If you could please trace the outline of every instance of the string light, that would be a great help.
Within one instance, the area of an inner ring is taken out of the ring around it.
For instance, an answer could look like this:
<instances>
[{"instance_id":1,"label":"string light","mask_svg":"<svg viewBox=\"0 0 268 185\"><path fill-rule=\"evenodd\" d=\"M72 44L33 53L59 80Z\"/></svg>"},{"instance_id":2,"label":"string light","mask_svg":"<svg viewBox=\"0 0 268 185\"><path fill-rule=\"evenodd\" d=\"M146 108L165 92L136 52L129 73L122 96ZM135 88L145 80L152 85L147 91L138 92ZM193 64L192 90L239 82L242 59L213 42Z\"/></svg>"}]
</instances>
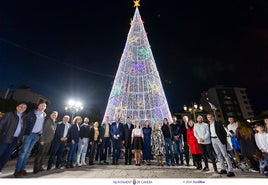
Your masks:
<instances>
[{"instance_id":1,"label":"string light","mask_svg":"<svg viewBox=\"0 0 268 185\"><path fill-rule=\"evenodd\" d=\"M171 122L171 116L167 101L163 89L160 78L150 46L138 8L136 9L128 35L128 38L120 62L106 109L104 116L109 116L111 120L116 117L120 117L124 119L129 116L133 120L138 120L142 124L147 120L151 121L151 123L157 122L162 126L163 119L166 118Z\"/></svg>"}]
</instances>

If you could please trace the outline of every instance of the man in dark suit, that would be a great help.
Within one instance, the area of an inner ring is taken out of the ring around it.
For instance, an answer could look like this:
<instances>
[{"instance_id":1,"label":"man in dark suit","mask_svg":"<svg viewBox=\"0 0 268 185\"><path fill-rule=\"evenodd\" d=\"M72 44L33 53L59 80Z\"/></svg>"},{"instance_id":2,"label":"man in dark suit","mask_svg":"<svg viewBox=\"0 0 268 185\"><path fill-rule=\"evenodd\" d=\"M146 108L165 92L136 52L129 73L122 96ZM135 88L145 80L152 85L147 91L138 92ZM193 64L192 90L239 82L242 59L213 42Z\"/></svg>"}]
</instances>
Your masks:
<instances>
[{"instance_id":1,"label":"man in dark suit","mask_svg":"<svg viewBox=\"0 0 268 185\"><path fill-rule=\"evenodd\" d=\"M188 116L186 116L186 115L182 117L183 120L181 124L181 133L183 136L183 143L184 153L185 157L186 165L189 166L189 147L187 141L187 124L189 119ZM183 161L181 163L183 166Z\"/></svg>"},{"instance_id":2,"label":"man in dark suit","mask_svg":"<svg viewBox=\"0 0 268 185\"><path fill-rule=\"evenodd\" d=\"M123 127L123 137L122 139L125 146L125 164L126 166L129 162L129 165L131 165L132 155L132 151L131 153L132 148L131 143L131 137L132 131L134 128L134 126L131 121L130 117L127 117L127 119L126 123Z\"/></svg>"},{"instance_id":3,"label":"man in dark suit","mask_svg":"<svg viewBox=\"0 0 268 185\"><path fill-rule=\"evenodd\" d=\"M48 161L47 170L50 170L55 160L56 155L57 156L56 167L57 168L61 168L62 162L62 158L66 143L67 143L68 137L67 139L68 129L69 129L71 125L68 123L70 118L67 114L63 118L62 122L59 122L57 125L55 132L54 138L52 144L51 150L50 152L50 156Z\"/></svg>"},{"instance_id":4,"label":"man in dark suit","mask_svg":"<svg viewBox=\"0 0 268 185\"><path fill-rule=\"evenodd\" d=\"M120 157L120 148L123 136L123 125L120 121L120 118L118 117L116 117L115 122L112 123L110 131L110 135L112 140L113 148L113 160L112 164L114 165L118 165L118 161Z\"/></svg>"}]
</instances>

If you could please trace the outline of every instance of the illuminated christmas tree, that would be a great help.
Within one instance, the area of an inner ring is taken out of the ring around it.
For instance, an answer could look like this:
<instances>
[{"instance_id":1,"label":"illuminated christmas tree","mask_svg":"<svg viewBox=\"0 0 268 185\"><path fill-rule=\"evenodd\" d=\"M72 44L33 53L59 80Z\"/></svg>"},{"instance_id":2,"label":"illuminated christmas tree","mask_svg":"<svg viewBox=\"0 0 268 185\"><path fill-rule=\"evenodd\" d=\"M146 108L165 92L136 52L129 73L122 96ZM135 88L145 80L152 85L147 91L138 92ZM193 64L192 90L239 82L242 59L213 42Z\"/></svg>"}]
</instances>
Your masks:
<instances>
[{"instance_id":1,"label":"illuminated christmas tree","mask_svg":"<svg viewBox=\"0 0 268 185\"><path fill-rule=\"evenodd\" d=\"M128 35L124 50L120 62L109 98L107 107L105 112L105 116L109 116L112 119L119 117L124 120L129 117L133 120L138 120L143 124L145 120L149 120L152 123L158 122L162 126L163 119L166 118L171 122L171 116L167 101L163 89L160 78L150 46L138 8L139 4L139 0L134 0L136 9L135 12Z\"/></svg>"}]
</instances>

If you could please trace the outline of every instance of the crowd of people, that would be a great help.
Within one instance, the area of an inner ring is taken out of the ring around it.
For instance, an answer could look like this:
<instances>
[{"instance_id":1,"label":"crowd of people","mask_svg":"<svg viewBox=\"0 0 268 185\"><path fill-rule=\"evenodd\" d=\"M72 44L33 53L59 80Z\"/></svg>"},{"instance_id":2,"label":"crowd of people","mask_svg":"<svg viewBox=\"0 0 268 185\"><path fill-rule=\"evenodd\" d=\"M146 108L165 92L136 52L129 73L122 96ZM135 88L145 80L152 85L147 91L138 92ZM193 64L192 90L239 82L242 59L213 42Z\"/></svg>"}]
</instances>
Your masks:
<instances>
[{"instance_id":1,"label":"crowd of people","mask_svg":"<svg viewBox=\"0 0 268 185\"><path fill-rule=\"evenodd\" d=\"M116 165L120 164L120 159L123 158L125 165L131 165L134 160L136 166L140 166L143 161L145 165L152 165L152 161L156 160L156 166L177 166L175 165L195 166L196 170L209 171L209 167L208 162L211 161L215 173L226 174L228 178L235 176L234 169L242 163L246 163L250 165L251 170L268 176L266 172L268 161L268 118L264 119L265 124L257 123L254 127L245 121L235 121L233 117L228 117L229 124L225 125L215 120L214 114L207 114L206 118L208 123L204 122L204 117L200 115L197 116L197 121L191 120L186 116L182 117L182 123L178 122L176 116L172 116L172 124L167 118L163 118L163 123L151 123L147 121L141 124L138 120L133 122L129 116L123 124L118 116L114 122L110 122L109 116L105 116L103 124L98 122L90 123L88 117L76 116L70 123L70 117L67 115L63 116L62 121L57 122L58 115L58 111L52 111L48 115L45 113L46 107L46 103L40 102L37 108L26 115L23 115L27 108L27 104L22 102L17 105L15 112L6 113L0 120L0 174L19 142L21 146L14 172L14 177L19 177L27 175L26 167L34 146L37 146L33 168L33 173L39 173L45 170L50 170L55 166L57 169L78 167L88 165ZM111 162L108 157L109 153L111 153ZM220 165L220 171L217 166L217 161ZM192 161L190 165L190 158Z\"/></svg>"}]
</instances>

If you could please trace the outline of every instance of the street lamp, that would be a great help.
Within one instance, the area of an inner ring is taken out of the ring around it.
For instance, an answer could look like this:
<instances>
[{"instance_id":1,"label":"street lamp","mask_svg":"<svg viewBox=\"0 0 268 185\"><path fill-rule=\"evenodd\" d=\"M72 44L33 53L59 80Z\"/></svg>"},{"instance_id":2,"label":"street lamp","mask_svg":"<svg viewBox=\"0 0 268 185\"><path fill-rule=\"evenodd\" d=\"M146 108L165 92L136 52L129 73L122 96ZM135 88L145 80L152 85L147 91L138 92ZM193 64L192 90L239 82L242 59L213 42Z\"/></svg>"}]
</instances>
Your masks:
<instances>
[{"instance_id":1,"label":"street lamp","mask_svg":"<svg viewBox=\"0 0 268 185\"><path fill-rule=\"evenodd\" d=\"M78 112L82 110L83 110L83 106L81 102L80 101L72 100L72 99L68 101L67 106L65 106L65 110L70 112L71 114L71 120L73 120L74 115Z\"/></svg>"},{"instance_id":2,"label":"street lamp","mask_svg":"<svg viewBox=\"0 0 268 185\"><path fill-rule=\"evenodd\" d=\"M196 121L196 112L202 112L203 110L203 106L202 105L198 105L195 103L193 104L191 105L193 106L188 106L188 108L185 104L183 107L183 108L185 112L189 112L189 113L193 114L195 123Z\"/></svg>"}]
</instances>

